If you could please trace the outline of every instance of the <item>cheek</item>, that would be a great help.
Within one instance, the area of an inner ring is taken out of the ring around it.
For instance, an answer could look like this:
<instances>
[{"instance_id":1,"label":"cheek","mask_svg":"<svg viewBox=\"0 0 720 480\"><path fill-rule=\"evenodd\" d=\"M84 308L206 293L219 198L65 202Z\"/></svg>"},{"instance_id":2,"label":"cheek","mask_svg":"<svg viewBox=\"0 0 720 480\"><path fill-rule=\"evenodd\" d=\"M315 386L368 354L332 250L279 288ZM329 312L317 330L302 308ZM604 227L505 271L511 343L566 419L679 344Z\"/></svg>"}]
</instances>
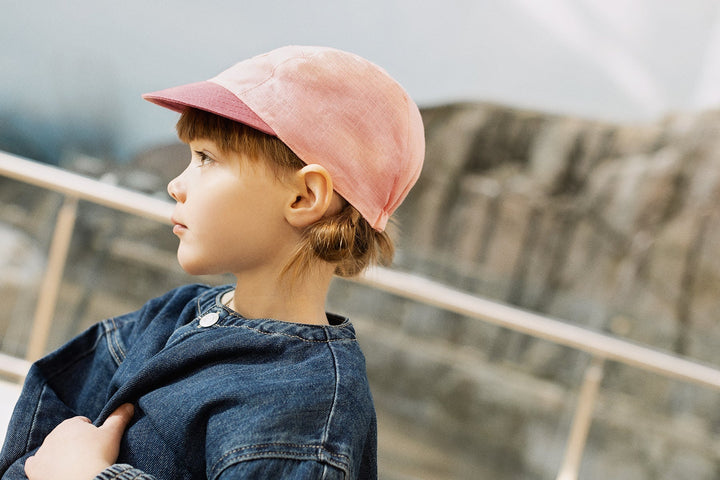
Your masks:
<instances>
[{"instance_id":1,"label":"cheek","mask_svg":"<svg viewBox=\"0 0 720 480\"><path fill-rule=\"evenodd\" d=\"M191 201L188 202L188 207L193 209L193 217L207 228L213 225L223 225L225 219L229 219L236 212L237 208L231 208L235 201L232 194L222 194L223 190L218 188L208 187L202 193L196 197L195 202Z\"/></svg>"}]
</instances>

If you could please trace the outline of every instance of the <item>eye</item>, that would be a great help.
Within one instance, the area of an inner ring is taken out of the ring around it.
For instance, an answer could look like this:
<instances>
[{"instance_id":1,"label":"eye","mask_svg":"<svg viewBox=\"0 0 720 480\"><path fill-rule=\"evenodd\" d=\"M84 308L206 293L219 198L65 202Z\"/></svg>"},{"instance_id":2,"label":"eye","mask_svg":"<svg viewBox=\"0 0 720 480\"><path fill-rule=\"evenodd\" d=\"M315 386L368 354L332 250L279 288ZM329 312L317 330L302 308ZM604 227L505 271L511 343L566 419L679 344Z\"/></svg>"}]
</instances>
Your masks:
<instances>
[{"instance_id":1,"label":"eye","mask_svg":"<svg viewBox=\"0 0 720 480\"><path fill-rule=\"evenodd\" d=\"M208 156L205 152L201 151L196 151L194 152L198 159L199 165L200 166L204 166L214 162L214 161L215 160Z\"/></svg>"}]
</instances>

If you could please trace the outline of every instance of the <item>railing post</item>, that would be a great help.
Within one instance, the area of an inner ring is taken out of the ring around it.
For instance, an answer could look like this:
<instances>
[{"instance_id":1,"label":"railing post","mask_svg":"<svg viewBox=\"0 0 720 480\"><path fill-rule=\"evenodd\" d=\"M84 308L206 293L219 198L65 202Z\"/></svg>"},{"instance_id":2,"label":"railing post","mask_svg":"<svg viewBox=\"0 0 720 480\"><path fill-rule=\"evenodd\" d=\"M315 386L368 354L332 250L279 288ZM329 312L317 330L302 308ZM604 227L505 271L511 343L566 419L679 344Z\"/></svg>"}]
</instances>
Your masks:
<instances>
[{"instance_id":1,"label":"railing post","mask_svg":"<svg viewBox=\"0 0 720 480\"><path fill-rule=\"evenodd\" d=\"M33 362L42 356L45 350L53 318L68 252L77 214L78 202L78 197L66 195L58 214L49 253L46 269L41 286L26 355L26 360Z\"/></svg>"},{"instance_id":2,"label":"railing post","mask_svg":"<svg viewBox=\"0 0 720 480\"><path fill-rule=\"evenodd\" d=\"M605 360L600 357L594 356L586 369L573 420L562 466L556 480L577 480L583 453L592 419L593 411L603 374Z\"/></svg>"}]
</instances>

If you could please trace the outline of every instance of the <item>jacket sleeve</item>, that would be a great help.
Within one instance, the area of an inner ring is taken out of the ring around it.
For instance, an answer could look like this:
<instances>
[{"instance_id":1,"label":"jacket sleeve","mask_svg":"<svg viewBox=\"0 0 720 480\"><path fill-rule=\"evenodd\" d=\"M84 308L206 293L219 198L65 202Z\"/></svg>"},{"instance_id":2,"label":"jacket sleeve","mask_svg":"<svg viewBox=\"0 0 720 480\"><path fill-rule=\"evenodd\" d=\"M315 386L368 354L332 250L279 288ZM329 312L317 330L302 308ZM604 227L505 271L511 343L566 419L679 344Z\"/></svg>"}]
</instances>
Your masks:
<instances>
[{"instance_id":1,"label":"jacket sleeve","mask_svg":"<svg viewBox=\"0 0 720 480\"><path fill-rule=\"evenodd\" d=\"M308 479L329 480L347 480L343 471L327 464L310 460L300 460L281 458L264 458L236 463L223 470L218 476L207 480L242 480L250 478L281 478L285 480L304 480Z\"/></svg>"},{"instance_id":2,"label":"jacket sleeve","mask_svg":"<svg viewBox=\"0 0 720 480\"><path fill-rule=\"evenodd\" d=\"M111 379L124 359L124 344L130 343L137 334L139 319L152 317L152 312L162 306L164 298L160 297L154 301L149 302L140 310L98 323L76 337L60 348L33 364L25 380L22 392L15 406L7 431L4 444L0 454L0 478L23 478L22 469L25 459L41 445L45 437L63 420L79 415L96 419L105 406L109 395L108 389ZM174 293L169 291L166 297ZM117 340L125 339L124 343Z\"/></svg>"},{"instance_id":3,"label":"jacket sleeve","mask_svg":"<svg viewBox=\"0 0 720 480\"><path fill-rule=\"evenodd\" d=\"M105 335L104 326L98 324L77 337L64 347L34 364L31 368L26 378L22 392L16 404L8 427L4 445L0 455L0 478L16 478L5 474L13 463L24 464L24 460L41 445L48 433L63 420L78 415L82 415L91 418L98 413L103 406L106 394L105 388L117 365L103 346Z\"/></svg>"},{"instance_id":4,"label":"jacket sleeve","mask_svg":"<svg viewBox=\"0 0 720 480\"><path fill-rule=\"evenodd\" d=\"M331 466L312 461L304 461L288 459L276 459L262 459L237 463L222 471L218 477L211 480L244 480L250 478L281 478L285 480L305 480L310 478L321 480L344 480L345 476L342 471ZM114 464L96 476L94 480L156 480L155 477L129 465L123 464Z\"/></svg>"},{"instance_id":5,"label":"jacket sleeve","mask_svg":"<svg viewBox=\"0 0 720 480\"><path fill-rule=\"evenodd\" d=\"M96 476L94 480L156 480L154 476L148 474L138 469L126 464L116 464L111 466Z\"/></svg>"}]
</instances>

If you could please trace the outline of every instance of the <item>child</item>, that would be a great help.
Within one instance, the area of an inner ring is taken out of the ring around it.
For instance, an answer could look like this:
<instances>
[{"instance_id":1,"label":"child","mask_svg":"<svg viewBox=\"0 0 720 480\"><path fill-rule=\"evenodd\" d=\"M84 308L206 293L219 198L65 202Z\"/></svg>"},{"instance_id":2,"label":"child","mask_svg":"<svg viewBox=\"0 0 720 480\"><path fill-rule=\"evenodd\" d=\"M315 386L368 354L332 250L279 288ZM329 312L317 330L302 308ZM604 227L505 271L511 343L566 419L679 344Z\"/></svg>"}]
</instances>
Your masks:
<instances>
[{"instance_id":1,"label":"child","mask_svg":"<svg viewBox=\"0 0 720 480\"><path fill-rule=\"evenodd\" d=\"M32 366L14 413L0 458L1 478L60 479L188 479L303 478L343 479L376 477L376 421L363 358L349 320L323 311L332 275L355 276L371 263L389 263L394 249L384 230L388 219L419 176L424 154L423 126L418 109L401 87L381 69L358 56L326 47L283 47L237 64L213 79L145 95L146 100L182 113L177 126L179 137L191 147L190 165L167 186L176 202L173 231L179 238L178 261L189 274L234 273L235 287L183 286L147 303L141 310L100 323Z\"/></svg>"}]
</instances>

